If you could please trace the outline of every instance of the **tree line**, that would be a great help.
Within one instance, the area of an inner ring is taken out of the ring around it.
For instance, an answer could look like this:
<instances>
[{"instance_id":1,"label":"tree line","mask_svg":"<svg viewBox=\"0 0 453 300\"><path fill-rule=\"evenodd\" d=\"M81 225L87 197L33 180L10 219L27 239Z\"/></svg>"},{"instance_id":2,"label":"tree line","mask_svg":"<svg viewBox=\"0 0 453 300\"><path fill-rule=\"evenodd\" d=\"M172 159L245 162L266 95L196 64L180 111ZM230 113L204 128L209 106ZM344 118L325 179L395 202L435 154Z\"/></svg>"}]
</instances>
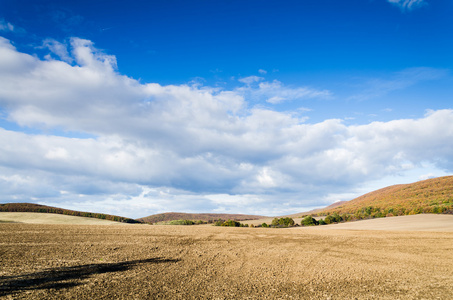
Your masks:
<instances>
[{"instance_id":1,"label":"tree line","mask_svg":"<svg viewBox=\"0 0 453 300\"><path fill-rule=\"evenodd\" d=\"M128 223L142 223L142 222L132 219L124 217L100 213L84 212L65 209L47 206L30 203L9 203L5 204L0 204L0 212L24 212L47 213L51 213L58 214L75 216L93 218L101 219L119 222Z\"/></svg>"}]
</instances>

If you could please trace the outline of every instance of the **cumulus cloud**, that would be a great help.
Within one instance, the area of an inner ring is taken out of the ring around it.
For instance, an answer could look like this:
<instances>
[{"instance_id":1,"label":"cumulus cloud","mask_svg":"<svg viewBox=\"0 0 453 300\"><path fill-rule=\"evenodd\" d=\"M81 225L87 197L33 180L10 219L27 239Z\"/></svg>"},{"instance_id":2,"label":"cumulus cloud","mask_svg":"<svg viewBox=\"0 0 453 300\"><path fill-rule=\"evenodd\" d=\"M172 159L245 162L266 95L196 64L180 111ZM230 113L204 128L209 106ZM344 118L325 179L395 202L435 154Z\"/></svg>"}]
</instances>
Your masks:
<instances>
[{"instance_id":1,"label":"cumulus cloud","mask_svg":"<svg viewBox=\"0 0 453 300\"><path fill-rule=\"evenodd\" d=\"M67 47L68 46L63 43L61 43L53 39L45 39L43 43L43 47L48 48L53 54L57 55L57 58L62 59L60 60L70 63L74 62L68 51ZM51 55L46 57L51 58Z\"/></svg>"},{"instance_id":2,"label":"cumulus cloud","mask_svg":"<svg viewBox=\"0 0 453 300\"><path fill-rule=\"evenodd\" d=\"M426 5L426 1L424 0L386 0L390 3L399 7L403 10L410 10Z\"/></svg>"},{"instance_id":3,"label":"cumulus cloud","mask_svg":"<svg viewBox=\"0 0 453 300\"><path fill-rule=\"evenodd\" d=\"M426 161L444 170L453 171L453 110L428 111L423 118L378 122L357 126L348 126L336 118L309 125L292 112L280 112L254 105L250 98L260 98L272 103L289 100L328 97L330 92L301 87L288 87L277 81L268 82L260 78L245 79L246 86L229 90L193 85L162 85L155 83L142 83L119 73L116 68L116 58L97 49L91 41L74 38L67 45L48 40L48 48L56 57L42 60L35 56L19 52L8 40L0 38L0 105L8 121L25 127L43 129L43 134L0 129L0 175L1 201L32 201L71 208L114 213L137 217L168 210L193 212L200 211L255 213L270 215L284 214L329 204L335 195L346 195L365 182L401 173ZM71 132L83 133L91 138L76 137ZM127 206L129 210L115 211L122 206ZM51 134L58 129L59 135Z\"/></svg>"}]
</instances>

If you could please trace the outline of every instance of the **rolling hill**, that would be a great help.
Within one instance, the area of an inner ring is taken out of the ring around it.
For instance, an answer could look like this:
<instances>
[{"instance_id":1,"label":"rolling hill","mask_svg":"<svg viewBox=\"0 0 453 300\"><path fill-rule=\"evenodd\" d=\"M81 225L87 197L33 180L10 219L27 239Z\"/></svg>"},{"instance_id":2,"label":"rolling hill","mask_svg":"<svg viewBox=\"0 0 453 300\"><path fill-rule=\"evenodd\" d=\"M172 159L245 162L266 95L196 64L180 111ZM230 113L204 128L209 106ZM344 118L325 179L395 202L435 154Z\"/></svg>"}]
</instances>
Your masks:
<instances>
[{"instance_id":1,"label":"rolling hill","mask_svg":"<svg viewBox=\"0 0 453 300\"><path fill-rule=\"evenodd\" d=\"M314 212L314 215L320 216L324 216L329 214L348 215L353 219L360 219L390 216L411 215L423 213L448 213L453 214L453 176L445 176L421 181L410 184L403 184L391 186L371 192L349 201L344 202L334 207L329 206L319 211Z\"/></svg>"},{"instance_id":2,"label":"rolling hill","mask_svg":"<svg viewBox=\"0 0 453 300\"><path fill-rule=\"evenodd\" d=\"M24 212L31 213L29 212L40 213L46 213L67 215L72 216L92 218L100 219L118 222L127 223L140 223L142 222L132 219L113 215L98 213L76 211L43 205L36 204L30 203L7 203L5 204L0 204L0 212Z\"/></svg>"},{"instance_id":3,"label":"rolling hill","mask_svg":"<svg viewBox=\"0 0 453 300\"><path fill-rule=\"evenodd\" d=\"M0 212L0 224L5 223L14 223L37 224L55 224L86 225L113 225L126 226L130 223L125 223L113 221L102 219L85 217L68 215L51 213L22 212Z\"/></svg>"},{"instance_id":4,"label":"rolling hill","mask_svg":"<svg viewBox=\"0 0 453 300\"><path fill-rule=\"evenodd\" d=\"M167 213L157 214L137 219L138 221L148 223L153 223L169 221L176 220L187 220L198 221L198 220L207 222L211 221L220 220L218 219L226 220L230 219L236 221L251 220L255 220L259 219L266 218L265 216L250 215L234 214L225 214L203 213L185 213L169 212Z\"/></svg>"}]
</instances>

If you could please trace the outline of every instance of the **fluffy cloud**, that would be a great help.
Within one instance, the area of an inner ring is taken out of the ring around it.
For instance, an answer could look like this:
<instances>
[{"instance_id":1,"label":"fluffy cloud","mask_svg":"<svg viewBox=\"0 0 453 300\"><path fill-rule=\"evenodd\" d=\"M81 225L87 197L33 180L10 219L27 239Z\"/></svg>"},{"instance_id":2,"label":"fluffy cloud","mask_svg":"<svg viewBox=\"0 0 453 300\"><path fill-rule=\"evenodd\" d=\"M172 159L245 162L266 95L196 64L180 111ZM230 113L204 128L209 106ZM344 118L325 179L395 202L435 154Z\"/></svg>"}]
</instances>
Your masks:
<instances>
[{"instance_id":1,"label":"fluffy cloud","mask_svg":"<svg viewBox=\"0 0 453 300\"><path fill-rule=\"evenodd\" d=\"M231 90L222 90L203 86L146 84L118 73L115 57L96 49L91 41L74 38L67 45L49 40L45 43L53 54L43 59L17 51L8 40L0 38L0 105L9 122L23 126L23 131L0 129L0 187L3 191L0 201L32 201L71 208L123 214L134 217L165 211L202 211L255 213L271 215L289 213L332 203L333 195L348 195L367 182L415 168L426 162L448 171L453 171L453 110L429 111L423 118L378 122L357 126L347 126L340 120L327 120L314 124L308 124L291 112L280 112L253 105L253 97L263 98L270 102L330 96L328 91L318 91L305 87L290 88L277 81L269 82L257 77L242 80L248 85ZM128 210L117 211L120 206L127 206ZM43 132L31 134L29 128Z\"/></svg>"}]
</instances>

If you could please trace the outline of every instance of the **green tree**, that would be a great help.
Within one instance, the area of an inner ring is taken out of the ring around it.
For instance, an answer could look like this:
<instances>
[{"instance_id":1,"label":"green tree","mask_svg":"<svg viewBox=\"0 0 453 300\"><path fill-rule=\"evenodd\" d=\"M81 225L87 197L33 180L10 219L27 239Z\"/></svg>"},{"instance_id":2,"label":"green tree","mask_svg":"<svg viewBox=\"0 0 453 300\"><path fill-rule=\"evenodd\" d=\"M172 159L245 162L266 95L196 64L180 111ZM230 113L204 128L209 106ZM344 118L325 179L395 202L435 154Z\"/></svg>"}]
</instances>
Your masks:
<instances>
[{"instance_id":1,"label":"green tree","mask_svg":"<svg viewBox=\"0 0 453 300\"><path fill-rule=\"evenodd\" d=\"M236 227L243 227L241 223L233 220L228 220L224 222L221 226Z\"/></svg>"},{"instance_id":2,"label":"green tree","mask_svg":"<svg viewBox=\"0 0 453 300\"><path fill-rule=\"evenodd\" d=\"M319 224L319 222L311 216L306 216L306 217L302 219L301 224L303 226L314 226Z\"/></svg>"},{"instance_id":3,"label":"green tree","mask_svg":"<svg viewBox=\"0 0 453 300\"><path fill-rule=\"evenodd\" d=\"M319 225L327 225L327 223L323 220L325 219L320 219L318 222Z\"/></svg>"},{"instance_id":4,"label":"green tree","mask_svg":"<svg viewBox=\"0 0 453 300\"><path fill-rule=\"evenodd\" d=\"M274 218L271 224L275 227L285 227L294 226L295 223L293 219L288 217L284 217L282 218Z\"/></svg>"}]
</instances>

